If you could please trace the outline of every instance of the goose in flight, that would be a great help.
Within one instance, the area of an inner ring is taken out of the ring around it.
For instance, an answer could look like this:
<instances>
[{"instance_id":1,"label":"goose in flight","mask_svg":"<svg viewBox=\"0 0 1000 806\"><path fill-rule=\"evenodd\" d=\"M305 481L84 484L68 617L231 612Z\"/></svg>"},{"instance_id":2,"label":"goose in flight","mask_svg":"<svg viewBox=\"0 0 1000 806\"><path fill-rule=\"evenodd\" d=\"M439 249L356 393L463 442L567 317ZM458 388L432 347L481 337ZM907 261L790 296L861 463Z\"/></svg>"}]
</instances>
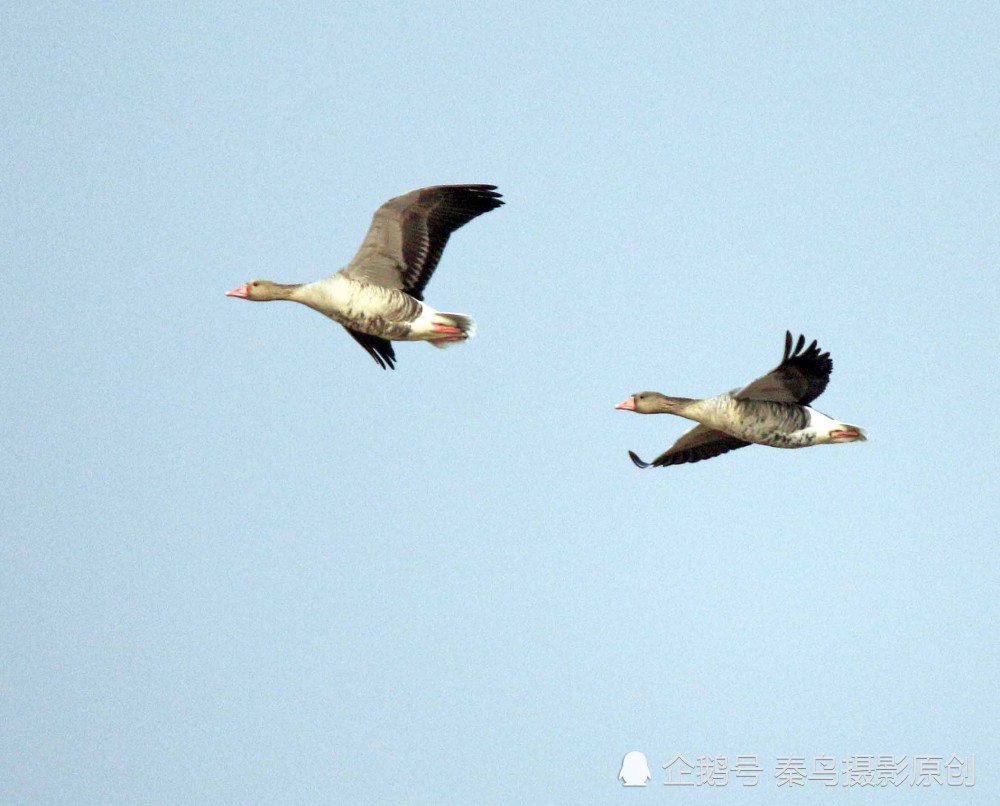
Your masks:
<instances>
[{"instance_id":1,"label":"goose in flight","mask_svg":"<svg viewBox=\"0 0 1000 806\"><path fill-rule=\"evenodd\" d=\"M475 332L474 320L463 314L438 312L423 302L423 292L440 259L451 233L476 217L504 204L494 185L474 184L426 187L389 200L376 210L368 231L357 253L346 267L318 281L298 284L280 284L265 280L251 280L226 295L255 301L290 300L305 304L341 324L382 368L394 369L396 358L391 341L425 340L438 348L469 339Z\"/></svg>"},{"instance_id":2,"label":"goose in flight","mask_svg":"<svg viewBox=\"0 0 1000 806\"><path fill-rule=\"evenodd\" d=\"M798 448L830 443L864 441L868 438L862 428L835 420L808 406L826 389L833 366L829 353L820 351L815 340L804 350L805 340L801 334L793 346L792 333L786 332L784 355L780 364L772 371L740 389L706 399L671 397L655 392L636 393L617 405L616 409L646 413L671 413L700 423L681 436L673 446L648 464L629 450L633 463L641 468L699 462L754 443L779 448Z\"/></svg>"}]
</instances>

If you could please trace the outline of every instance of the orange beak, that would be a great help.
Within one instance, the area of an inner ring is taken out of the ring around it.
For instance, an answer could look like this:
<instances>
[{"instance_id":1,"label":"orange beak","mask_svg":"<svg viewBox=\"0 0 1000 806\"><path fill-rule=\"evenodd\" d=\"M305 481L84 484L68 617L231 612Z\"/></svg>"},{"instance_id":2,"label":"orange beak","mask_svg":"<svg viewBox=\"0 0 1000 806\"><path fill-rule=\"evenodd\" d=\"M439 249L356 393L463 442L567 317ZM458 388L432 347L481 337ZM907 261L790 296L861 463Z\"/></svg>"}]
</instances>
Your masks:
<instances>
[{"instance_id":1,"label":"orange beak","mask_svg":"<svg viewBox=\"0 0 1000 806\"><path fill-rule=\"evenodd\" d=\"M226 296L242 298L248 298L249 293L247 284L243 284L243 285L235 289L226 292Z\"/></svg>"},{"instance_id":2,"label":"orange beak","mask_svg":"<svg viewBox=\"0 0 1000 806\"><path fill-rule=\"evenodd\" d=\"M615 406L616 410L636 411L634 395L628 398Z\"/></svg>"}]
</instances>

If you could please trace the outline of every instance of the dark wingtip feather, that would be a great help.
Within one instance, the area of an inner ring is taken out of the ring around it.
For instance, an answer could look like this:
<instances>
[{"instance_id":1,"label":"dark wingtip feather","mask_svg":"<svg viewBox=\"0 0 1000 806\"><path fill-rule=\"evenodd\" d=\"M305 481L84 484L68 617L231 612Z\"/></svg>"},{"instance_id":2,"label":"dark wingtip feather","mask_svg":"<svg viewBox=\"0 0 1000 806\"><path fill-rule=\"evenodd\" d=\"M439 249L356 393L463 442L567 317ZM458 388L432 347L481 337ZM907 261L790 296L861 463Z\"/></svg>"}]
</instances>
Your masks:
<instances>
[{"instance_id":1,"label":"dark wingtip feather","mask_svg":"<svg viewBox=\"0 0 1000 806\"><path fill-rule=\"evenodd\" d=\"M433 186L416 191L418 202L401 213L404 230L403 257L406 265L402 272L402 290L419 300L440 259L451 234L477 217L504 205L495 185L482 184Z\"/></svg>"},{"instance_id":2,"label":"dark wingtip feather","mask_svg":"<svg viewBox=\"0 0 1000 806\"><path fill-rule=\"evenodd\" d=\"M394 370L394 356L385 356L381 355L373 349L366 348L373 359L383 370L388 369Z\"/></svg>"},{"instance_id":3,"label":"dark wingtip feather","mask_svg":"<svg viewBox=\"0 0 1000 806\"><path fill-rule=\"evenodd\" d=\"M427 189L430 198L446 199L450 202L458 204L470 211L474 211L473 217L497 208L505 203L502 199L502 195L497 190L497 186L488 184L473 184L469 185L448 185L432 187Z\"/></svg>"},{"instance_id":4,"label":"dark wingtip feather","mask_svg":"<svg viewBox=\"0 0 1000 806\"><path fill-rule=\"evenodd\" d=\"M808 405L820 395L825 390L833 367L833 363L829 353L821 350L818 345L818 340L814 339L806 348L804 335L800 335L794 350L789 355L787 351L788 339L786 334L786 356L781 366L796 367L808 381L808 388L798 402L802 405Z\"/></svg>"},{"instance_id":5,"label":"dark wingtip feather","mask_svg":"<svg viewBox=\"0 0 1000 806\"><path fill-rule=\"evenodd\" d=\"M467 186L460 186L461 190L468 192L470 197L469 201L473 202L473 207L480 213L484 213L492 210L504 205L501 194L497 191L497 185L469 185Z\"/></svg>"},{"instance_id":6,"label":"dark wingtip feather","mask_svg":"<svg viewBox=\"0 0 1000 806\"><path fill-rule=\"evenodd\" d=\"M632 461L638 468L643 469L650 467L650 463L648 463L640 459L636 453L630 450L628 453Z\"/></svg>"},{"instance_id":7,"label":"dark wingtip feather","mask_svg":"<svg viewBox=\"0 0 1000 806\"><path fill-rule=\"evenodd\" d=\"M371 355L378 365L384 370L394 370L395 368L393 358L387 356L383 358L372 351Z\"/></svg>"},{"instance_id":8,"label":"dark wingtip feather","mask_svg":"<svg viewBox=\"0 0 1000 806\"><path fill-rule=\"evenodd\" d=\"M374 350L371 352L372 356L383 369L394 370L396 358L394 352L391 347L387 350L384 350L379 353Z\"/></svg>"},{"instance_id":9,"label":"dark wingtip feather","mask_svg":"<svg viewBox=\"0 0 1000 806\"><path fill-rule=\"evenodd\" d=\"M382 369L394 369L396 358L391 341L354 330L350 328L345 328L350 335L361 345Z\"/></svg>"}]
</instances>

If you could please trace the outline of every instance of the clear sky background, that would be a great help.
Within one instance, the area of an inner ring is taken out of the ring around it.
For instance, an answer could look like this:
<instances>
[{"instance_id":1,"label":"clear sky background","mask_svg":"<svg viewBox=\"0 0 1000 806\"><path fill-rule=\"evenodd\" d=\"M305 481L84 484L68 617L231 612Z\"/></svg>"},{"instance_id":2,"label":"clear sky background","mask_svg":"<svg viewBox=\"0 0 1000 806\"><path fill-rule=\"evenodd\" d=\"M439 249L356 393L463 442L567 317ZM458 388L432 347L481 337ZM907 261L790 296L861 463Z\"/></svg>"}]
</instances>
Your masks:
<instances>
[{"instance_id":1,"label":"clear sky background","mask_svg":"<svg viewBox=\"0 0 1000 806\"><path fill-rule=\"evenodd\" d=\"M1000 797L997 427L1000 231L1000 14L993 3L134 4L8 4L0 17L0 259L5 287L1 314L0 799L4 804L599 803L991 803ZM347 263L382 201L425 184L496 183L508 202L455 234L426 293L431 305L475 316L479 336L448 351L402 343L396 372L382 371L338 326L300 306L229 300L223 292L255 276L288 282L315 279ZM614 411L614 404L640 389L702 397L742 385L779 363L786 328L819 340L836 365L818 409L869 429L870 442L791 451L755 447L695 465L637 471L625 451L652 458L688 427L686 421ZM778 790L775 760L784 755L976 755L975 787ZM757 754L764 769L759 786L668 790L661 765L676 756ZM645 752L654 776L646 790L624 789L616 779L624 753Z\"/></svg>"}]
</instances>

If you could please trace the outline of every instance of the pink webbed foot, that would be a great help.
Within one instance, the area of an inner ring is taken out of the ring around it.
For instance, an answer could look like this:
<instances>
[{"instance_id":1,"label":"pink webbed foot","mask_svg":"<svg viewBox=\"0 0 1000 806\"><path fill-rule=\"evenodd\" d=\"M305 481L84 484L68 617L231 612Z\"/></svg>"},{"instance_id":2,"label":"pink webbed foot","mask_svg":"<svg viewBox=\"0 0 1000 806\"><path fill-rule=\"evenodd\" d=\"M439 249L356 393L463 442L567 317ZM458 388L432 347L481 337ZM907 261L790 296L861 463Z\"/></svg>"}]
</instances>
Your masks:
<instances>
[{"instance_id":1,"label":"pink webbed foot","mask_svg":"<svg viewBox=\"0 0 1000 806\"><path fill-rule=\"evenodd\" d=\"M458 335L462 334L462 330L451 326L434 323L430 328L436 333L452 335Z\"/></svg>"}]
</instances>

